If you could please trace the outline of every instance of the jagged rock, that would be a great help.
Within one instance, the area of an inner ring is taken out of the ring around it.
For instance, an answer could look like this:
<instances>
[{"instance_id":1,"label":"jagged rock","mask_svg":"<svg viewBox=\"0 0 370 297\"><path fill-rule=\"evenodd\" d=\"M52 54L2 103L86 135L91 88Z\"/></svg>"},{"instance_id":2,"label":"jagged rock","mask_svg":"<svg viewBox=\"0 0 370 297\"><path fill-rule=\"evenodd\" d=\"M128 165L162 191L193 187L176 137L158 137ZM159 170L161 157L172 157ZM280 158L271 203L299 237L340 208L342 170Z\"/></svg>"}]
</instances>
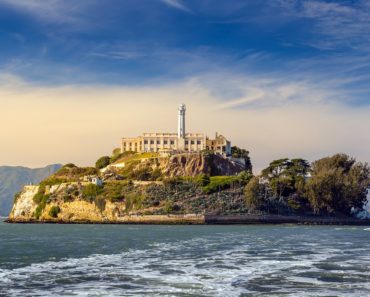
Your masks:
<instances>
[{"instance_id":1,"label":"jagged rock","mask_svg":"<svg viewBox=\"0 0 370 297\"><path fill-rule=\"evenodd\" d=\"M163 176L169 177L184 176L196 176L200 174L217 175L234 175L239 173L245 169L245 165L241 162L233 161L223 156L214 154L193 153L189 154L177 154L167 157L161 157L142 160L139 164L138 163L132 171L138 171L147 168L153 170L159 169Z\"/></svg>"},{"instance_id":2,"label":"jagged rock","mask_svg":"<svg viewBox=\"0 0 370 297\"><path fill-rule=\"evenodd\" d=\"M164 175L173 177L176 176L195 176L200 174L219 175L234 175L244 170L244 165L231 161L223 156L217 155L207 155L200 153L195 154L178 154L162 160L160 167L161 170Z\"/></svg>"}]
</instances>

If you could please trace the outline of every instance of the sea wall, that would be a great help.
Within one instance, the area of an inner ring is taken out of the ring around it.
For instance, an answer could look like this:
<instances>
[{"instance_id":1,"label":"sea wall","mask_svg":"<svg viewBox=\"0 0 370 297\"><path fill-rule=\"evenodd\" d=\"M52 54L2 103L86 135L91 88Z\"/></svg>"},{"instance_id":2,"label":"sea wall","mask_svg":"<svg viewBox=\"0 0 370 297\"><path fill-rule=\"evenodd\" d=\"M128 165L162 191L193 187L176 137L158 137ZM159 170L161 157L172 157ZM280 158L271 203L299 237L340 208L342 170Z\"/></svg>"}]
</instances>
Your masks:
<instances>
[{"instance_id":1,"label":"sea wall","mask_svg":"<svg viewBox=\"0 0 370 297\"><path fill-rule=\"evenodd\" d=\"M64 218L60 217L56 218L44 218L37 220L33 218L17 217L9 217L5 222L12 223L46 223L69 224L153 224L176 225L201 225L205 224L205 219L204 215L198 214L192 214L176 215L173 214L169 215L127 215L119 217L108 219L106 218L93 216L86 218L78 217L80 218Z\"/></svg>"},{"instance_id":2,"label":"sea wall","mask_svg":"<svg viewBox=\"0 0 370 297\"><path fill-rule=\"evenodd\" d=\"M331 217L309 216L293 216L271 215L258 215L248 214L246 215L205 215L205 223L208 224L296 224L319 225L370 225L370 219L362 219L347 217Z\"/></svg>"}]
</instances>

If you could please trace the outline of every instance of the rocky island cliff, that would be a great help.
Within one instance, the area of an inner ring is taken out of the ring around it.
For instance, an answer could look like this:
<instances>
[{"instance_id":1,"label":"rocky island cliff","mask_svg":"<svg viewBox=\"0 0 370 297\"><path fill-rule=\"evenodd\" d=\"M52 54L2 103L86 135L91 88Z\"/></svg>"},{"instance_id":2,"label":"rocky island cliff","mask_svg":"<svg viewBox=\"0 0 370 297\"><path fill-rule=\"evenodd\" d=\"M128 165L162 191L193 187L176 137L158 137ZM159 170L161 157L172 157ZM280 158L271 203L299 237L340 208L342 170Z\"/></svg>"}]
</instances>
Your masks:
<instances>
[{"instance_id":1,"label":"rocky island cliff","mask_svg":"<svg viewBox=\"0 0 370 297\"><path fill-rule=\"evenodd\" d=\"M232 158L207 152L165 155L154 153L139 153L127 152L122 154L115 152L110 157L106 156L98 160L95 167L78 167L72 164L66 164L54 174L42 181L39 185L27 186L16 196L8 221L25 223L42 222L69 223L164 223L169 224L240 223L296 223L341 224L370 224L369 219L359 220L356 216L363 211L366 200L370 171L367 165L357 162L345 155L338 155L316 161L311 165L301 159L287 159L275 160L262 172L261 176L253 176L248 152L239 150ZM337 178L327 185L331 173ZM341 167L346 166L346 172ZM306 178L309 171L310 177Z\"/></svg>"},{"instance_id":2,"label":"rocky island cliff","mask_svg":"<svg viewBox=\"0 0 370 297\"><path fill-rule=\"evenodd\" d=\"M161 156L155 153L126 153L110 157L109 162L93 167L80 168L72 164L67 164L54 174L37 185L27 186L16 196L12 210L9 216L9 222L89 222L99 223L108 222L142 222L141 217L145 216L145 222L204 223L204 213L209 212L215 213L220 211L221 200L225 198L231 199L241 208L244 200L243 187L251 175L251 168L250 161L245 158L227 158L220 155L205 153L179 154Z\"/></svg>"}]
</instances>

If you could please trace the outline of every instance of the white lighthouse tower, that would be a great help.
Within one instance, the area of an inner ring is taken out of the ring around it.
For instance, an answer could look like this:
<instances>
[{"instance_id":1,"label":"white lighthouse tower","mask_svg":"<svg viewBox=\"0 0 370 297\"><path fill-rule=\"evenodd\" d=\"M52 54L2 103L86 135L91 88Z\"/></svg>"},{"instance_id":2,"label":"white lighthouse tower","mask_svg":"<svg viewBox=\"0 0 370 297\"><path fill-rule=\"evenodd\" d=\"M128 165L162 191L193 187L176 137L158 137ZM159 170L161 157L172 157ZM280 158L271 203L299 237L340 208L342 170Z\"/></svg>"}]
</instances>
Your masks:
<instances>
[{"instance_id":1,"label":"white lighthouse tower","mask_svg":"<svg viewBox=\"0 0 370 297\"><path fill-rule=\"evenodd\" d=\"M185 137L185 116L186 108L185 104L181 104L178 109L178 138L184 139Z\"/></svg>"},{"instance_id":2,"label":"white lighthouse tower","mask_svg":"<svg viewBox=\"0 0 370 297\"><path fill-rule=\"evenodd\" d=\"M177 139L178 146L178 150L183 151L185 150L185 116L186 108L185 104L181 104L178 109L178 141Z\"/></svg>"}]
</instances>

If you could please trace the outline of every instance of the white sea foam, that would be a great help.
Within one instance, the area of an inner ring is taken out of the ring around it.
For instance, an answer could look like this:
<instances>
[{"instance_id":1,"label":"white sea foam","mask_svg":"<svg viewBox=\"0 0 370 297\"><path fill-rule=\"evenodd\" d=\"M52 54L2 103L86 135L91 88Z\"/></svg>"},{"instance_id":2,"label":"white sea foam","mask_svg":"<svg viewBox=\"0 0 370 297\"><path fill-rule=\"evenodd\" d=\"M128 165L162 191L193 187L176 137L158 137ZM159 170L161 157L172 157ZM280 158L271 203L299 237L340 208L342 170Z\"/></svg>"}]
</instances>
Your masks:
<instances>
[{"instance_id":1,"label":"white sea foam","mask_svg":"<svg viewBox=\"0 0 370 297\"><path fill-rule=\"evenodd\" d=\"M327 242L317 243L299 238L296 244L277 239L271 240L264 237L255 237L251 241L242 236L222 234L223 236L204 236L186 240L180 240L168 243L154 243L142 249L132 249L122 253L108 255L96 254L81 258L69 258L58 261L48 261L14 269L0 269L0 295L6 290L6 296L58 296L72 294L77 296L239 296L244 293L253 296L269 296L279 296L352 296L356 290L356 296L370 296L370 274L365 268L358 272L359 259L363 260L363 268L369 267L370 260L364 254L355 260L351 258L342 259L344 252L341 248L350 249L344 241L337 247Z\"/></svg>"}]
</instances>

